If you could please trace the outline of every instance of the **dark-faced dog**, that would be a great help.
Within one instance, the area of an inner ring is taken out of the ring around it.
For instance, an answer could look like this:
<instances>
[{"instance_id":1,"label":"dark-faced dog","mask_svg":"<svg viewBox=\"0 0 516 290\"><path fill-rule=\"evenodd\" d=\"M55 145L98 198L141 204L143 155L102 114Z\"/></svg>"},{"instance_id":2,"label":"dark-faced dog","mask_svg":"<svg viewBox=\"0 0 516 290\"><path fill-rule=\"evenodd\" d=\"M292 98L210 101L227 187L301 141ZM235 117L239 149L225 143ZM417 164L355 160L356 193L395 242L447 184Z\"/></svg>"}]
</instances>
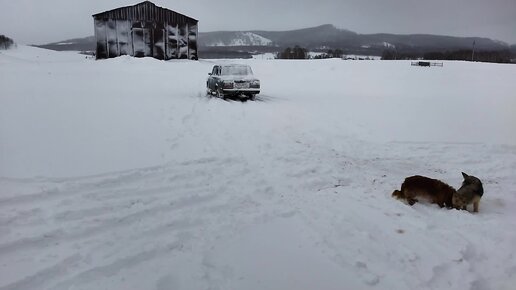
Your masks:
<instances>
[{"instance_id":1,"label":"dark-faced dog","mask_svg":"<svg viewBox=\"0 0 516 290\"><path fill-rule=\"evenodd\" d=\"M418 198L423 198L442 207L452 208L453 204L452 199L456 191L454 188L439 180L417 175L415 176L407 177L401 185L401 190L395 190L392 194L393 197L400 199L406 199L409 205L415 204L418 200Z\"/></svg>"},{"instance_id":2,"label":"dark-faced dog","mask_svg":"<svg viewBox=\"0 0 516 290\"><path fill-rule=\"evenodd\" d=\"M464 179L462 185L453 196L452 201L454 208L466 210L468 205L472 203L474 208L474 212L478 212L480 200L484 192L482 182L476 177L465 174L467 173L462 172Z\"/></svg>"}]
</instances>

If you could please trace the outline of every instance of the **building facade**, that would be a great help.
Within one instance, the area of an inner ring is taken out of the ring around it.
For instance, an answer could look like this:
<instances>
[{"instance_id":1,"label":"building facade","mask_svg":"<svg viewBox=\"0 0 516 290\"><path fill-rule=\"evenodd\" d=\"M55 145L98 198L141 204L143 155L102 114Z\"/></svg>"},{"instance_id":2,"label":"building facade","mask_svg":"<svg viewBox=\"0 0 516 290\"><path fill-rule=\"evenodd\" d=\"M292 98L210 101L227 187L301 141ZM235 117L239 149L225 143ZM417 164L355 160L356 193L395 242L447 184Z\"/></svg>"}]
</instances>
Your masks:
<instances>
[{"instance_id":1,"label":"building facade","mask_svg":"<svg viewBox=\"0 0 516 290\"><path fill-rule=\"evenodd\" d=\"M93 15L96 43L96 59L103 59L126 55L138 57L152 57L163 60L174 59L198 59L197 47L198 27L198 20L191 18L168 9L159 7L148 1L141 3L104 12Z\"/></svg>"}]
</instances>

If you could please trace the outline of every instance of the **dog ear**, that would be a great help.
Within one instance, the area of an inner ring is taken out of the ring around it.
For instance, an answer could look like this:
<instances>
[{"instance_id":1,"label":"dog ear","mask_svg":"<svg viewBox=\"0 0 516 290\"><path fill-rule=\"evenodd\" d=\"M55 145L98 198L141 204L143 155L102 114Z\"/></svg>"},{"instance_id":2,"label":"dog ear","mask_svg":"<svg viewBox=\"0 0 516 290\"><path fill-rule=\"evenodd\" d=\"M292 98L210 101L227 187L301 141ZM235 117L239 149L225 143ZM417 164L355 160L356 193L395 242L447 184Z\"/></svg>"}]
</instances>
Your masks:
<instances>
[{"instance_id":1,"label":"dog ear","mask_svg":"<svg viewBox=\"0 0 516 290\"><path fill-rule=\"evenodd\" d=\"M466 174L467 173L461 172L463 177L464 177L465 180L467 177L470 177Z\"/></svg>"}]
</instances>

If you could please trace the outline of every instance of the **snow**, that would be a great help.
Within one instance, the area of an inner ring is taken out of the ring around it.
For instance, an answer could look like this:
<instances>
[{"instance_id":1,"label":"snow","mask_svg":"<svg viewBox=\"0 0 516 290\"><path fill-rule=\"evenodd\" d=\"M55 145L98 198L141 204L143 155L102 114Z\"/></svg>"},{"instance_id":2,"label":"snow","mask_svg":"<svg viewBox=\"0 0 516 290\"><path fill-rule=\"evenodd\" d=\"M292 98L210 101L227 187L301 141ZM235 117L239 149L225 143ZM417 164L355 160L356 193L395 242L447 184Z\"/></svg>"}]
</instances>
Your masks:
<instances>
[{"instance_id":1,"label":"snow","mask_svg":"<svg viewBox=\"0 0 516 290\"><path fill-rule=\"evenodd\" d=\"M276 58L276 53L263 53L259 54L253 54L252 57L254 59L268 60L272 60Z\"/></svg>"},{"instance_id":2,"label":"snow","mask_svg":"<svg viewBox=\"0 0 516 290\"><path fill-rule=\"evenodd\" d=\"M278 60L163 61L125 57L96 61L81 55L21 46L0 55L0 289L452 289L513 289L516 282L516 188L516 105L514 77L516 66L465 62L445 62L443 67L412 67L409 61ZM482 179L485 191L478 214L442 209L432 204L407 205L390 197L406 176L418 174L440 179L458 188L462 171ZM205 97L205 82L214 62L250 64L263 89L255 102L226 101Z\"/></svg>"},{"instance_id":3,"label":"snow","mask_svg":"<svg viewBox=\"0 0 516 290\"><path fill-rule=\"evenodd\" d=\"M310 51L306 54L308 54L308 58L310 58L311 59L316 57L319 56L326 54L325 52L316 52Z\"/></svg>"},{"instance_id":4,"label":"snow","mask_svg":"<svg viewBox=\"0 0 516 290\"><path fill-rule=\"evenodd\" d=\"M352 54L348 54L343 56L346 60L381 60L381 56L367 55L360 55Z\"/></svg>"},{"instance_id":5,"label":"snow","mask_svg":"<svg viewBox=\"0 0 516 290\"><path fill-rule=\"evenodd\" d=\"M386 42L382 42L381 45L386 47L389 48L396 48L396 46L390 43Z\"/></svg>"},{"instance_id":6,"label":"snow","mask_svg":"<svg viewBox=\"0 0 516 290\"><path fill-rule=\"evenodd\" d=\"M272 40L266 38L255 33L249 32L235 32L235 37L229 42L221 41L207 44L207 46L213 46L217 47L224 46L268 46L272 45Z\"/></svg>"},{"instance_id":7,"label":"snow","mask_svg":"<svg viewBox=\"0 0 516 290\"><path fill-rule=\"evenodd\" d=\"M253 45L258 45L265 46L272 45L272 41L271 40L257 34L250 32L244 32L243 35L247 37Z\"/></svg>"}]
</instances>

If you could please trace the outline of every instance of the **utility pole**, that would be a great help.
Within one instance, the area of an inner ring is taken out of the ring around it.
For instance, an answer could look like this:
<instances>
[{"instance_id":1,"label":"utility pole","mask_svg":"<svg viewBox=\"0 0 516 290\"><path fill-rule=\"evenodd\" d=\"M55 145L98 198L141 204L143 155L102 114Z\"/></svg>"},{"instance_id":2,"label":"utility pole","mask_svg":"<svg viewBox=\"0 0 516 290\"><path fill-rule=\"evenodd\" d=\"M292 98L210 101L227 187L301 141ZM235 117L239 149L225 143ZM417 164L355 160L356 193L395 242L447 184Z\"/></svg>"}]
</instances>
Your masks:
<instances>
[{"instance_id":1,"label":"utility pole","mask_svg":"<svg viewBox=\"0 0 516 290\"><path fill-rule=\"evenodd\" d=\"M475 45L475 39L473 42L472 53L472 57L471 61L474 61Z\"/></svg>"}]
</instances>

